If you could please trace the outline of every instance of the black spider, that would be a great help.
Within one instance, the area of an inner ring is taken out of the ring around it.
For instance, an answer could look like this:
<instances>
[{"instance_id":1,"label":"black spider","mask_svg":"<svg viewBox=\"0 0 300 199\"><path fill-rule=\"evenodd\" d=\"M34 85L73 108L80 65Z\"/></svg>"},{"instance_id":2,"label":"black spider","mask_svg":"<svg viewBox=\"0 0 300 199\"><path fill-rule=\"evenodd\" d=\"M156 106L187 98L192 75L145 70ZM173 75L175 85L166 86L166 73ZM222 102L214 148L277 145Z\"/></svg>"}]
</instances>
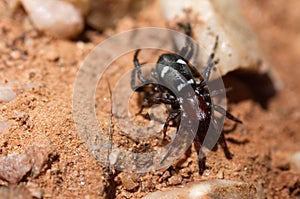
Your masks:
<instances>
[{"instance_id":1,"label":"black spider","mask_svg":"<svg viewBox=\"0 0 300 199\"><path fill-rule=\"evenodd\" d=\"M162 130L163 134L163 141L165 140L166 132L171 121L176 124L178 129L180 123L181 117L186 117L190 119L199 121L199 126L194 139L194 143L198 154L199 173L202 173L206 167L205 162L206 158L204 153L201 149L201 146L203 139L207 132L211 121L215 119L214 110L222 114L228 118L238 123L243 123L220 106L219 106L212 103L211 97L207 85L212 69L219 62L214 60L216 50L218 42L218 37L216 37L216 41L213 50L208 59L207 64L204 68L203 76L200 74L196 68L188 62L192 58L194 51L193 45L189 45L192 33L190 24L185 25L179 24L185 31L187 37L185 46L180 50L180 55L171 53L160 55L155 68L151 73L154 79L158 81L160 84L153 83L153 80L145 78L141 70L141 65L138 60L140 49L135 52L134 59L134 63L135 67L132 72L131 86L133 90L144 94L144 101L138 114L142 113L144 107L149 107L153 105L162 103L170 106L169 113ZM226 158L231 159L232 155L227 146L223 131L221 133L218 142L220 144L224 151ZM136 86L136 73L138 78L144 85L140 87ZM199 105L199 112L193 113L193 104ZM192 96L196 96L197 102L193 101ZM189 103L188 108L184 108L184 104ZM187 88L192 88L192 94ZM216 125L214 121L212 123Z\"/></svg>"}]
</instances>

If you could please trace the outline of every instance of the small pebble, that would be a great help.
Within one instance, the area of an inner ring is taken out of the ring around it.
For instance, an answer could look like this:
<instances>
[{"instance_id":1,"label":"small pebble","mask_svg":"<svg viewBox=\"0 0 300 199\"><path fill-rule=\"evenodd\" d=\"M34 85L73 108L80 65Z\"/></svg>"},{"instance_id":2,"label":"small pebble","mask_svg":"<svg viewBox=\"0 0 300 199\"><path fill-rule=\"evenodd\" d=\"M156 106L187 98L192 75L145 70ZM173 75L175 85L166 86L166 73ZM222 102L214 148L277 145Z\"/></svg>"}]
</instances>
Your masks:
<instances>
[{"instance_id":1,"label":"small pebble","mask_svg":"<svg viewBox=\"0 0 300 199\"><path fill-rule=\"evenodd\" d=\"M20 59L21 57L22 56L20 51L15 50L11 52L10 55L13 59Z\"/></svg>"},{"instance_id":2,"label":"small pebble","mask_svg":"<svg viewBox=\"0 0 300 199\"><path fill-rule=\"evenodd\" d=\"M295 165L297 170L300 171L300 152L297 152L295 153L291 156L290 161L293 165Z\"/></svg>"},{"instance_id":3,"label":"small pebble","mask_svg":"<svg viewBox=\"0 0 300 199\"><path fill-rule=\"evenodd\" d=\"M182 183L182 177L179 175L174 175L168 179L169 185L177 185Z\"/></svg>"},{"instance_id":4,"label":"small pebble","mask_svg":"<svg viewBox=\"0 0 300 199\"><path fill-rule=\"evenodd\" d=\"M59 59L59 55L58 52L53 49L52 49L48 51L47 50L45 57L46 55L46 59L50 61L57 61Z\"/></svg>"},{"instance_id":5,"label":"small pebble","mask_svg":"<svg viewBox=\"0 0 300 199\"><path fill-rule=\"evenodd\" d=\"M122 183L122 184L126 190L130 191L131 190L136 189L134 188L138 187L138 184L132 175L128 173L121 173L120 176Z\"/></svg>"},{"instance_id":6,"label":"small pebble","mask_svg":"<svg viewBox=\"0 0 300 199\"><path fill-rule=\"evenodd\" d=\"M223 171L219 170L219 172L217 174L217 178L219 179L223 179L224 178L224 174Z\"/></svg>"},{"instance_id":7,"label":"small pebble","mask_svg":"<svg viewBox=\"0 0 300 199\"><path fill-rule=\"evenodd\" d=\"M7 121L0 121L0 133L7 133L13 121L9 120L5 120Z\"/></svg>"},{"instance_id":8,"label":"small pebble","mask_svg":"<svg viewBox=\"0 0 300 199\"><path fill-rule=\"evenodd\" d=\"M18 94L14 91L12 86L7 84L3 85L0 85L0 102L8 102L13 100L17 95Z\"/></svg>"},{"instance_id":9,"label":"small pebble","mask_svg":"<svg viewBox=\"0 0 300 199\"><path fill-rule=\"evenodd\" d=\"M180 175L183 177L187 178L191 176L191 172L192 173L190 168L188 167L184 168L180 170Z\"/></svg>"},{"instance_id":10,"label":"small pebble","mask_svg":"<svg viewBox=\"0 0 300 199\"><path fill-rule=\"evenodd\" d=\"M26 90L31 89L36 87L38 86L34 83L31 83L23 85L20 82L16 81L7 81L9 82L1 83L0 84L0 102L4 102L6 103L11 101L17 97L17 95Z\"/></svg>"},{"instance_id":11,"label":"small pebble","mask_svg":"<svg viewBox=\"0 0 300 199\"><path fill-rule=\"evenodd\" d=\"M159 180L161 182L162 182L167 179L171 176L169 171L165 171Z\"/></svg>"}]
</instances>

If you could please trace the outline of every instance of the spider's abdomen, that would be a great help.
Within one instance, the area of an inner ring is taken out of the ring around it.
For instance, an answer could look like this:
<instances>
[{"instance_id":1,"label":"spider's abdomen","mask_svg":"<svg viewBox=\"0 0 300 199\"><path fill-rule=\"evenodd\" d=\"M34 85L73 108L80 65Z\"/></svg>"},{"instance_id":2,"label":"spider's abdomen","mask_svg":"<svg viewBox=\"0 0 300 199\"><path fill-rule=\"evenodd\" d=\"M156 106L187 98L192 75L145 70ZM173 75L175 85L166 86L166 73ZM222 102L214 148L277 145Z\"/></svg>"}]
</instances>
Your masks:
<instances>
[{"instance_id":1,"label":"spider's abdomen","mask_svg":"<svg viewBox=\"0 0 300 199\"><path fill-rule=\"evenodd\" d=\"M200 112L204 115L200 118L199 123L198 134L201 134L206 133L209 127L210 122L211 118L211 107L209 103L208 105L207 99L206 99L202 96L201 95L198 99L199 109L202 111Z\"/></svg>"}]
</instances>

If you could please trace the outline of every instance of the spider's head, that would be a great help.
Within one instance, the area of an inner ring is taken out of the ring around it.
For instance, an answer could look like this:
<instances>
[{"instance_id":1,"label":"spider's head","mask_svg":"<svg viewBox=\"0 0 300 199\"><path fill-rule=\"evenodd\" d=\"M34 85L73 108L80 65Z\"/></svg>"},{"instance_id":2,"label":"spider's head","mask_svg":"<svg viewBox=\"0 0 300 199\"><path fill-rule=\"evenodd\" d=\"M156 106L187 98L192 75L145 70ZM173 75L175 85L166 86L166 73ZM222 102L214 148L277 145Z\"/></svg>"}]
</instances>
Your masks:
<instances>
[{"instance_id":1,"label":"spider's head","mask_svg":"<svg viewBox=\"0 0 300 199\"><path fill-rule=\"evenodd\" d=\"M162 54L159 58L156 67L156 73L160 82L161 83L166 87L170 89L174 93L182 93L182 91L187 91L186 95L191 95L192 91L188 88L194 88L196 84L196 82L187 60L183 58L183 57L176 54Z\"/></svg>"},{"instance_id":2,"label":"spider's head","mask_svg":"<svg viewBox=\"0 0 300 199\"><path fill-rule=\"evenodd\" d=\"M189 66L189 62L186 59L179 55L175 54L162 54L159 58L157 62L157 73L161 79L164 79L171 80L175 77L180 78L189 84L193 84L195 83L193 74Z\"/></svg>"}]
</instances>

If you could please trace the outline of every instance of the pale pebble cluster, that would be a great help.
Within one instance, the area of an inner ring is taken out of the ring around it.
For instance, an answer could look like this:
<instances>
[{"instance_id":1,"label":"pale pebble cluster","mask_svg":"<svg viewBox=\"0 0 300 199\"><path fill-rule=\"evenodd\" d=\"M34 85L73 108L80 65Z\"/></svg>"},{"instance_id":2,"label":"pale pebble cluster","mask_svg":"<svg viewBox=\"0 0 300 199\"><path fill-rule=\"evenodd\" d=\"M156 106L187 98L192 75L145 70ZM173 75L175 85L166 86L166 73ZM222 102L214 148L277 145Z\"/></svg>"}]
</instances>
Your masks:
<instances>
[{"instance_id":1,"label":"pale pebble cluster","mask_svg":"<svg viewBox=\"0 0 300 199\"><path fill-rule=\"evenodd\" d=\"M74 37L80 33L83 29L84 25L84 21L83 17L80 12L73 4L59 0L21 0L22 4L27 12L30 18L34 24L38 29L43 30L50 31L54 33L59 37L64 38L70 38Z\"/></svg>"}]
</instances>

